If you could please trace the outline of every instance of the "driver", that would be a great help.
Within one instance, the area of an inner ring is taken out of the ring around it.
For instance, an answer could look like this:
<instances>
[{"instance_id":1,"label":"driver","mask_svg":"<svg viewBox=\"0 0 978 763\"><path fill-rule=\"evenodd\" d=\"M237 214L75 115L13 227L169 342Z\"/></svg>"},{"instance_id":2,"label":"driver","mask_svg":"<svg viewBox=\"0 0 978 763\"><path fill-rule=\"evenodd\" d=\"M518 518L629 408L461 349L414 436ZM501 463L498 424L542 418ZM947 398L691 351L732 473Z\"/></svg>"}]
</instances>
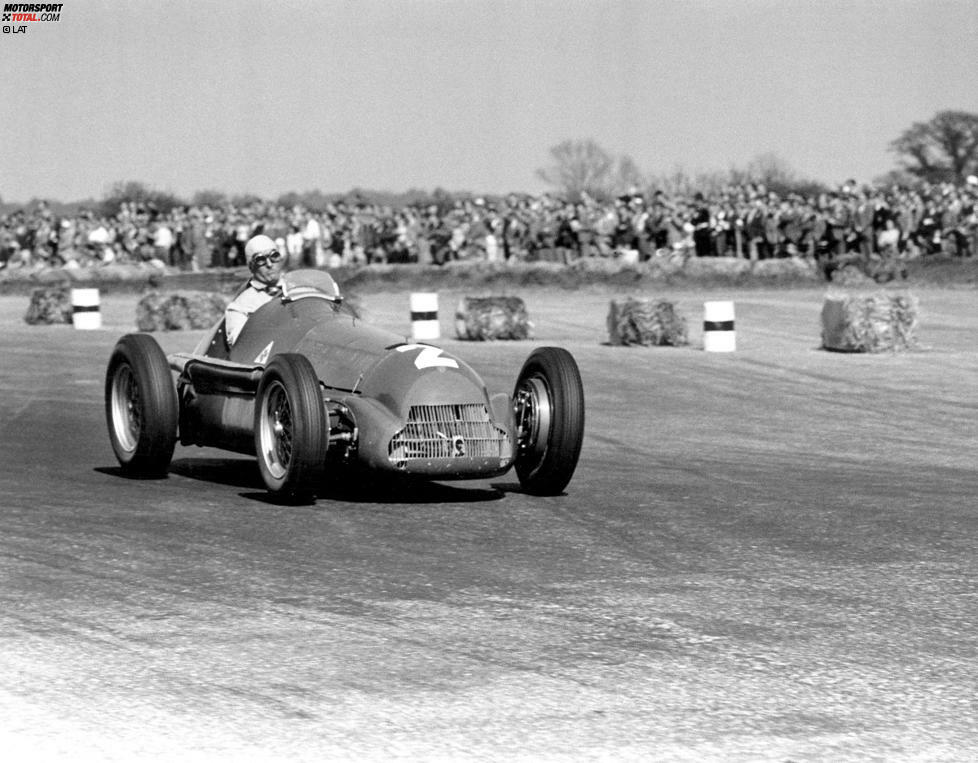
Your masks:
<instances>
[{"instance_id":1,"label":"driver","mask_svg":"<svg viewBox=\"0 0 978 763\"><path fill-rule=\"evenodd\" d=\"M245 287L227 306L225 314L225 329L228 346L233 346L248 317L259 308L281 293L281 277L284 263L283 256L275 242L267 235L255 235L245 244L245 256L252 276Z\"/></svg>"}]
</instances>

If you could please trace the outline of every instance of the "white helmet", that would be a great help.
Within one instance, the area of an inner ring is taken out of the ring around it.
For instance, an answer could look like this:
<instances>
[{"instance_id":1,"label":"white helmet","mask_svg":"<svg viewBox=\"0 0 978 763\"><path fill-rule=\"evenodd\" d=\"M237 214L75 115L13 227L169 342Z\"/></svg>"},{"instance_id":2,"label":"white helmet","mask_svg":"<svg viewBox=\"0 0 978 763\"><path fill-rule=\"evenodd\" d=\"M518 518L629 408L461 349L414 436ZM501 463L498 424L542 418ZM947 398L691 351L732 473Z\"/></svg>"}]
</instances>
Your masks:
<instances>
[{"instance_id":1,"label":"white helmet","mask_svg":"<svg viewBox=\"0 0 978 763\"><path fill-rule=\"evenodd\" d=\"M277 244L269 236L260 234L255 236L248 240L245 246L245 253L246 261L250 264L252 260L256 255L274 251L279 251Z\"/></svg>"}]
</instances>

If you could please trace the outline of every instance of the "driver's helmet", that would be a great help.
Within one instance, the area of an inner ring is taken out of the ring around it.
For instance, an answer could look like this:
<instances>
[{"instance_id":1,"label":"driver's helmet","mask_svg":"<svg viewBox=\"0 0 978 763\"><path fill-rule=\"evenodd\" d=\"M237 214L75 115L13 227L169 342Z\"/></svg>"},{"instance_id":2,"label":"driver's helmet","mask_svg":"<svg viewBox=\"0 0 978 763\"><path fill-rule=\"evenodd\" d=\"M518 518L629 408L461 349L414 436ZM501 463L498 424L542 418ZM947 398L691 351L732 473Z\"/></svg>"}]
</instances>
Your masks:
<instances>
[{"instance_id":1,"label":"driver's helmet","mask_svg":"<svg viewBox=\"0 0 978 763\"><path fill-rule=\"evenodd\" d=\"M255 256L272 252L282 253L273 239L266 235L258 234L249 239L245 246L245 256L246 262L250 265Z\"/></svg>"}]
</instances>

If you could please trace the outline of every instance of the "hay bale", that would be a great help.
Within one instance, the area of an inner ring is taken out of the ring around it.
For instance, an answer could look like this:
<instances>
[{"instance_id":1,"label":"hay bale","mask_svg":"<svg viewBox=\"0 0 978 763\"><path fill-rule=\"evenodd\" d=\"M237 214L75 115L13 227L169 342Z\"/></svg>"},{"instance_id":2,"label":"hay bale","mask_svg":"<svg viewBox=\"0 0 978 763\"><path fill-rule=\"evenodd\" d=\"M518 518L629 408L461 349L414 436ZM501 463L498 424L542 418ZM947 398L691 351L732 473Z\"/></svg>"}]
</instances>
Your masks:
<instances>
[{"instance_id":1,"label":"hay bale","mask_svg":"<svg viewBox=\"0 0 978 763\"><path fill-rule=\"evenodd\" d=\"M136 322L138 330L149 332L165 330L164 310L163 305L165 301L165 297L157 291L151 291L142 296L137 304L136 311Z\"/></svg>"},{"instance_id":2,"label":"hay bale","mask_svg":"<svg viewBox=\"0 0 978 763\"><path fill-rule=\"evenodd\" d=\"M611 301L607 323L611 345L676 346L688 345L687 325L685 317L680 314L673 303L665 300L657 300L629 298L623 302Z\"/></svg>"},{"instance_id":3,"label":"hay bale","mask_svg":"<svg viewBox=\"0 0 978 763\"><path fill-rule=\"evenodd\" d=\"M918 300L910 294L891 294L881 292L869 295L828 295L822 308L822 339L824 349L847 352L876 352L905 350L916 346L915 334L918 324Z\"/></svg>"},{"instance_id":4,"label":"hay bale","mask_svg":"<svg viewBox=\"0 0 978 763\"><path fill-rule=\"evenodd\" d=\"M457 306L455 318L456 334L459 339L480 341L491 340L522 340L530 337L532 327L523 300L517 297L463 297Z\"/></svg>"},{"instance_id":5,"label":"hay bale","mask_svg":"<svg viewBox=\"0 0 978 763\"><path fill-rule=\"evenodd\" d=\"M830 276L832 283L842 286L866 286L874 283L873 279L869 276L854 262L847 262L840 265L832 271Z\"/></svg>"},{"instance_id":6,"label":"hay bale","mask_svg":"<svg viewBox=\"0 0 978 763\"><path fill-rule=\"evenodd\" d=\"M137 305L137 327L142 331L201 329L211 327L222 317L228 303L227 298L217 292L185 291L166 293L151 291L144 295Z\"/></svg>"},{"instance_id":7,"label":"hay bale","mask_svg":"<svg viewBox=\"0 0 978 763\"><path fill-rule=\"evenodd\" d=\"M759 260L753 264L751 274L757 277L772 280L810 280L814 281L821 280L821 275L813 258L794 256L794 257Z\"/></svg>"},{"instance_id":8,"label":"hay bale","mask_svg":"<svg viewBox=\"0 0 978 763\"><path fill-rule=\"evenodd\" d=\"M752 267L751 263L748 259L733 257L691 257L685 262L684 271L687 276L700 278L707 277L713 277L731 280L744 277L750 274Z\"/></svg>"},{"instance_id":9,"label":"hay bale","mask_svg":"<svg viewBox=\"0 0 978 763\"><path fill-rule=\"evenodd\" d=\"M72 323L73 313L70 288L65 287L44 287L32 289L30 303L25 318L26 323L33 325L43 324L48 325L53 324Z\"/></svg>"}]
</instances>

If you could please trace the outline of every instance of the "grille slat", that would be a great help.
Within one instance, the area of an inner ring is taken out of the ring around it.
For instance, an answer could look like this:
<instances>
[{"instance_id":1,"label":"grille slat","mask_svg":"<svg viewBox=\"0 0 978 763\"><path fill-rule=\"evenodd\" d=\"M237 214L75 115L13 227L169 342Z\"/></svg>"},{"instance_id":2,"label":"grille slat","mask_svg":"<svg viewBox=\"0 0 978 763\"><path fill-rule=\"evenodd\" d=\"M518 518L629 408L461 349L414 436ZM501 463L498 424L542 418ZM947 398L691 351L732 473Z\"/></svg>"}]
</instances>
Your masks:
<instances>
[{"instance_id":1,"label":"grille slat","mask_svg":"<svg viewBox=\"0 0 978 763\"><path fill-rule=\"evenodd\" d=\"M462 456L481 458L490 457L500 457L503 453L506 434L492 423L486 406L481 404L455 404L451 405L419 405L411 407L405 427L392 438L389 447L389 459L394 462L423 459L450 458Z\"/></svg>"}]
</instances>

